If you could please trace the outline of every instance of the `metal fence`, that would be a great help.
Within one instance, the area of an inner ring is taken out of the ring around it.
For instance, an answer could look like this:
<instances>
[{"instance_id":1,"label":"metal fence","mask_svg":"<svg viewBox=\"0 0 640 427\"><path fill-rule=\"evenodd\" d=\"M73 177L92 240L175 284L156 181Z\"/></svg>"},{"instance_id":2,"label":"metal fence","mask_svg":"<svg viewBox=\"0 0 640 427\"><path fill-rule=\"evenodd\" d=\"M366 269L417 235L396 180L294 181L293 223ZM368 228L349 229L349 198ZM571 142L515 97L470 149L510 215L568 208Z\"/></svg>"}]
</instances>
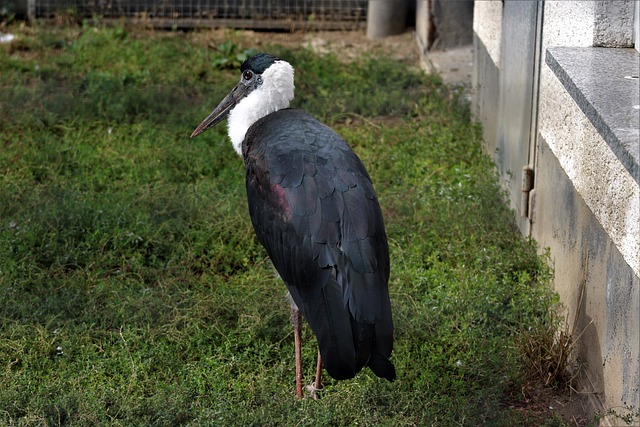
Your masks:
<instances>
[{"instance_id":1,"label":"metal fence","mask_svg":"<svg viewBox=\"0 0 640 427\"><path fill-rule=\"evenodd\" d=\"M138 21L157 27L231 27L238 28L294 30L299 29L357 29L366 27L367 0L161 0L157 1L141 0L28 0L28 15L31 20L76 20L80 21L85 19Z\"/></svg>"}]
</instances>

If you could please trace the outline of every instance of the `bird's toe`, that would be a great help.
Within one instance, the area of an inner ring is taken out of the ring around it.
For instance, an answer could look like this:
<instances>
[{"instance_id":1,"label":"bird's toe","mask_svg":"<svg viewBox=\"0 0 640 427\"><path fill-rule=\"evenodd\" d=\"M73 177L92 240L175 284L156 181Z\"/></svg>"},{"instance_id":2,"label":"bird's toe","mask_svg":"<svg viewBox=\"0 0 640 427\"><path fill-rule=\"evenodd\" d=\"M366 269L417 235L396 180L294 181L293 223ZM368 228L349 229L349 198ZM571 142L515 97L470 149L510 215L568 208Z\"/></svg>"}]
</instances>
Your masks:
<instances>
[{"instance_id":1,"label":"bird's toe","mask_svg":"<svg viewBox=\"0 0 640 427\"><path fill-rule=\"evenodd\" d=\"M315 385L315 381L311 384L306 386L306 390L309 394L312 399L317 400L318 400L320 396L320 392L324 391L324 386L321 386L321 388L316 388Z\"/></svg>"}]
</instances>

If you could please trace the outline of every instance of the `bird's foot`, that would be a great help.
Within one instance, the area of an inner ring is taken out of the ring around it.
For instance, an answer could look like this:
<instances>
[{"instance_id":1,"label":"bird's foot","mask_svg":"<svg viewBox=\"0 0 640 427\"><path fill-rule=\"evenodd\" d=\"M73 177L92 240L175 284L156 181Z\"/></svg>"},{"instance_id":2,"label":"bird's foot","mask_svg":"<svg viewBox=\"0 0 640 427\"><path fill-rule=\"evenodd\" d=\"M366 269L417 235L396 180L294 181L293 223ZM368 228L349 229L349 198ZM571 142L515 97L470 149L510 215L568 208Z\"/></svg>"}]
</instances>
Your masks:
<instances>
[{"instance_id":1,"label":"bird's foot","mask_svg":"<svg viewBox=\"0 0 640 427\"><path fill-rule=\"evenodd\" d=\"M311 384L306 386L306 391L309 393L310 397L314 399L314 400L318 400L320 396L319 393L320 392L324 390L324 386L322 386L322 384L320 388L316 388L316 383L314 382Z\"/></svg>"}]
</instances>

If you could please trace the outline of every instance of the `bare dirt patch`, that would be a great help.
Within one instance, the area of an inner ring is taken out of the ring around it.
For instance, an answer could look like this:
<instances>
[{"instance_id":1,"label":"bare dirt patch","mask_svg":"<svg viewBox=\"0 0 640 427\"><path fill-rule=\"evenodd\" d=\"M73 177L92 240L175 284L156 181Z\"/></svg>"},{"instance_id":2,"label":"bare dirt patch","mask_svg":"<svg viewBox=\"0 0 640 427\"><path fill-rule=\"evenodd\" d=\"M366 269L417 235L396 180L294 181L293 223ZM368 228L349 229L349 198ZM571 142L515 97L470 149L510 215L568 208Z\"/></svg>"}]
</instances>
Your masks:
<instances>
[{"instance_id":1,"label":"bare dirt patch","mask_svg":"<svg viewBox=\"0 0 640 427\"><path fill-rule=\"evenodd\" d=\"M586 427L592 425L595 419L595 415L590 408L588 396L544 386L541 381L526 381L518 392L511 396L513 400L505 402L506 406L518 412L526 426L553 425L577 427ZM549 424L548 420L562 420L562 424Z\"/></svg>"},{"instance_id":2,"label":"bare dirt patch","mask_svg":"<svg viewBox=\"0 0 640 427\"><path fill-rule=\"evenodd\" d=\"M419 53L414 33L409 31L402 34L377 40L368 39L364 31L322 31L300 32L267 32L246 30L236 31L220 29L222 30L199 31L193 38L207 44L217 44L229 40L240 43L247 47L261 48L276 44L289 48L307 48L319 54L334 53L346 61L355 60L367 53L385 55L409 65L419 66Z\"/></svg>"}]
</instances>

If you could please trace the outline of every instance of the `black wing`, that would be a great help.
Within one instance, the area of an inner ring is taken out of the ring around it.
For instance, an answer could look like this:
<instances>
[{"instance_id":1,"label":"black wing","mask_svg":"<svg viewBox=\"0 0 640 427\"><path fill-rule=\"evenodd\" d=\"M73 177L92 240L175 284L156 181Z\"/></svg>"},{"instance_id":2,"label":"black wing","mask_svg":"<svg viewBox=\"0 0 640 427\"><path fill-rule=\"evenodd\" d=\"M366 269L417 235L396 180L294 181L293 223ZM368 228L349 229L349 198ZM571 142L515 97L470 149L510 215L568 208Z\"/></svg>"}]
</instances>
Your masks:
<instances>
[{"instance_id":1,"label":"black wing","mask_svg":"<svg viewBox=\"0 0 640 427\"><path fill-rule=\"evenodd\" d=\"M339 379L351 378L367 364L377 376L395 380L395 369L389 360L393 343L393 329L388 290L389 266L388 248L381 211L370 179L361 161L342 138L332 130L301 110L286 109L271 114L259 120L248 130L243 146L246 169L246 182L250 215L257 235L300 309L317 337L325 368L332 377Z\"/></svg>"}]
</instances>

